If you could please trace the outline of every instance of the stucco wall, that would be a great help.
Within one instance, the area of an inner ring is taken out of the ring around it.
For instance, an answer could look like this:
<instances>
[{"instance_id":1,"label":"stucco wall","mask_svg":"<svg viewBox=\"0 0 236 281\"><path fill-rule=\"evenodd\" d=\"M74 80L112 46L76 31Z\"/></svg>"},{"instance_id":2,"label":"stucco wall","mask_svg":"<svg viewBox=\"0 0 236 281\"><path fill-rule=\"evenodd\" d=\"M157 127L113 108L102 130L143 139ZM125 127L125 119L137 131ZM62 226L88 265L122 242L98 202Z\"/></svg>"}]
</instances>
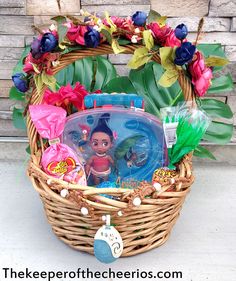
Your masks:
<instances>
[{"instance_id":1,"label":"stucco wall","mask_svg":"<svg viewBox=\"0 0 236 281\"><path fill-rule=\"evenodd\" d=\"M61 0L62 11L66 14L78 14L81 8L88 11L102 13L106 10L112 15L127 16L138 10L148 11L151 7L163 15L169 15L169 24L173 27L182 22L187 24L191 33L189 37L194 40L199 19L203 16L205 17L204 36L201 42L221 42L231 62L227 68L231 72L236 83L236 0L171 0L173 1L146 0ZM8 91L12 84L10 79L12 69L19 58L25 44L29 44L32 40L34 33L31 27L33 24L38 25L48 25L50 22L50 16L58 14L57 0L0 0L0 136L21 136L26 134L24 132L14 129L11 123L11 110L16 102L8 100ZM127 62L128 56L124 55L109 57L113 63L117 65L118 74L126 74L129 70L123 65ZM235 112L234 122L236 126L236 96L232 93L228 93L217 97L223 101L230 104Z\"/></svg>"}]
</instances>

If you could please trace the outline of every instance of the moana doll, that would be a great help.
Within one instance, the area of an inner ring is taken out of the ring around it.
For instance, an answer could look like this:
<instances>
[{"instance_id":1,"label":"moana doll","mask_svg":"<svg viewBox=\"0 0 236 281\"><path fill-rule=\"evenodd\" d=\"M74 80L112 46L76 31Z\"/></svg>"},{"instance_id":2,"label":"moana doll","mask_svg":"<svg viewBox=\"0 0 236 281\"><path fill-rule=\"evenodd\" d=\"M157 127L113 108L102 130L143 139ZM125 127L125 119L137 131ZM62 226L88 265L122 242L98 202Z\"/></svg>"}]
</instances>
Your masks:
<instances>
[{"instance_id":1,"label":"moana doll","mask_svg":"<svg viewBox=\"0 0 236 281\"><path fill-rule=\"evenodd\" d=\"M96 185L100 184L103 181L107 181L109 176L111 172L111 168L114 164L114 160L111 156L107 154L111 148L113 144L113 134L112 130L108 127L108 122L110 118L110 114L104 113L99 119L96 127L92 130L90 140L90 145L95 154L90 157L87 161L86 166L86 172L87 176L92 175L93 179L93 183Z\"/></svg>"}]
</instances>

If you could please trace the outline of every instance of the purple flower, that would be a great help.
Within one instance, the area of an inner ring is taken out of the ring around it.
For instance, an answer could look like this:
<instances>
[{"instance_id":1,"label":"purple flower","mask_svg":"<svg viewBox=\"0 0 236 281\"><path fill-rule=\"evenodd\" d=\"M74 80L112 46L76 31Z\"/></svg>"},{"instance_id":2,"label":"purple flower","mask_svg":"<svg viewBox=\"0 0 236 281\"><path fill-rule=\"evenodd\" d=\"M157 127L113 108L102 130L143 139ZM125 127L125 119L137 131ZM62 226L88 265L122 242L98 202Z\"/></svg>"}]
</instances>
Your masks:
<instances>
[{"instance_id":1,"label":"purple flower","mask_svg":"<svg viewBox=\"0 0 236 281\"><path fill-rule=\"evenodd\" d=\"M138 11L134 14L133 13L132 20L136 26L144 26L146 22L147 16L148 15L144 12Z\"/></svg>"},{"instance_id":2,"label":"purple flower","mask_svg":"<svg viewBox=\"0 0 236 281\"><path fill-rule=\"evenodd\" d=\"M41 40L36 38L35 38L32 43L31 46L31 51L33 58L38 59L42 56L41 47Z\"/></svg>"},{"instance_id":3,"label":"purple flower","mask_svg":"<svg viewBox=\"0 0 236 281\"><path fill-rule=\"evenodd\" d=\"M95 48L99 45L100 41L100 35L98 31L90 27L88 27L88 31L84 34L85 45L90 48Z\"/></svg>"},{"instance_id":4,"label":"purple flower","mask_svg":"<svg viewBox=\"0 0 236 281\"><path fill-rule=\"evenodd\" d=\"M13 80L15 86L19 91L24 93L25 92L29 89L29 82L26 76L22 73L16 73L16 74L12 76L12 80Z\"/></svg>"},{"instance_id":5,"label":"purple flower","mask_svg":"<svg viewBox=\"0 0 236 281\"><path fill-rule=\"evenodd\" d=\"M43 54L49 52L50 52L55 49L58 44L58 40L57 40L56 36L51 33L44 33L41 39L35 38L32 43L31 46L31 51L33 58L38 59L40 59Z\"/></svg>"},{"instance_id":6,"label":"purple flower","mask_svg":"<svg viewBox=\"0 0 236 281\"><path fill-rule=\"evenodd\" d=\"M42 37L40 46L42 54L43 53L50 52L54 50L57 46L58 45L58 41L56 37L51 33L45 33Z\"/></svg>"},{"instance_id":7,"label":"purple flower","mask_svg":"<svg viewBox=\"0 0 236 281\"><path fill-rule=\"evenodd\" d=\"M183 42L181 46L177 48L175 54L176 56L174 62L176 65L180 65L181 66L191 61L194 55L196 48L196 47L189 42Z\"/></svg>"},{"instance_id":8,"label":"purple flower","mask_svg":"<svg viewBox=\"0 0 236 281\"><path fill-rule=\"evenodd\" d=\"M182 23L183 24L178 25L175 29L175 36L180 40L182 40L186 38L188 34L188 29L186 25Z\"/></svg>"}]
</instances>

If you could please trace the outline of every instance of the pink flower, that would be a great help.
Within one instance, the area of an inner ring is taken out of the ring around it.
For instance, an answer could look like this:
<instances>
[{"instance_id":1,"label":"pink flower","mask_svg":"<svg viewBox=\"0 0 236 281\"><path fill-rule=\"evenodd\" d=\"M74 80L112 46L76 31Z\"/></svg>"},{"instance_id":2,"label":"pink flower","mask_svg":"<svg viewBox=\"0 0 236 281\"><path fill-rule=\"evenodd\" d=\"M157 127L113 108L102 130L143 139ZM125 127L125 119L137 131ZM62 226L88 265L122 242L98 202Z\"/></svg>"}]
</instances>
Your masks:
<instances>
[{"instance_id":1,"label":"pink flower","mask_svg":"<svg viewBox=\"0 0 236 281\"><path fill-rule=\"evenodd\" d=\"M83 85L82 85L78 82L77 81L74 88L74 92L76 95L76 99L72 102L74 106L78 109L81 109L83 105L83 102L85 97L88 93L84 87Z\"/></svg>"},{"instance_id":2,"label":"pink flower","mask_svg":"<svg viewBox=\"0 0 236 281\"><path fill-rule=\"evenodd\" d=\"M125 20L126 19L115 16L111 16L110 18L117 27L117 28L121 28ZM109 27L110 27L110 26L106 19L103 19L103 24Z\"/></svg>"},{"instance_id":3,"label":"pink flower","mask_svg":"<svg viewBox=\"0 0 236 281\"><path fill-rule=\"evenodd\" d=\"M32 74L42 72L42 70L45 70L46 74L52 75L52 69L51 71L52 63L52 62L57 60L59 57L59 53L44 53L39 59L35 59L32 55L31 51L27 56L24 61L24 64L23 71L29 74ZM35 67L32 66L34 65Z\"/></svg>"},{"instance_id":4,"label":"pink flower","mask_svg":"<svg viewBox=\"0 0 236 281\"><path fill-rule=\"evenodd\" d=\"M174 29L173 31L172 29L170 33L166 38L166 40L164 46L167 47L172 47L172 48L176 46L179 47L181 46L181 41L178 39L177 38L175 35Z\"/></svg>"},{"instance_id":5,"label":"pink flower","mask_svg":"<svg viewBox=\"0 0 236 281\"><path fill-rule=\"evenodd\" d=\"M72 23L68 23L68 25L67 25L69 28L67 32L67 37L71 42L75 42L80 45L85 45L84 35L88 30L87 31L87 26L81 26L79 25L77 26Z\"/></svg>"},{"instance_id":6,"label":"pink flower","mask_svg":"<svg viewBox=\"0 0 236 281\"><path fill-rule=\"evenodd\" d=\"M166 25L162 27L160 27L158 23L154 22L153 22L148 25L147 24L147 28L151 30L154 38L159 45L164 46L165 46L166 42L167 42L167 38L171 36L172 30L168 25ZM169 38L170 43L172 43L173 39L171 41L171 38ZM171 37L173 38L173 36Z\"/></svg>"},{"instance_id":7,"label":"pink flower","mask_svg":"<svg viewBox=\"0 0 236 281\"><path fill-rule=\"evenodd\" d=\"M78 81L73 89L70 84L61 87L58 92L53 92L48 89L44 92L44 96L43 101L44 104L54 105L62 107L66 109L69 104L73 104L78 110L82 109L84 97L88 94L84 87Z\"/></svg>"},{"instance_id":8,"label":"pink flower","mask_svg":"<svg viewBox=\"0 0 236 281\"><path fill-rule=\"evenodd\" d=\"M211 68L207 67L205 64L203 56L198 50L195 54L194 60L189 64L189 72L191 73L192 79L192 84L194 85L194 89L196 94L201 97L205 95L211 84L211 80L213 76Z\"/></svg>"}]
</instances>

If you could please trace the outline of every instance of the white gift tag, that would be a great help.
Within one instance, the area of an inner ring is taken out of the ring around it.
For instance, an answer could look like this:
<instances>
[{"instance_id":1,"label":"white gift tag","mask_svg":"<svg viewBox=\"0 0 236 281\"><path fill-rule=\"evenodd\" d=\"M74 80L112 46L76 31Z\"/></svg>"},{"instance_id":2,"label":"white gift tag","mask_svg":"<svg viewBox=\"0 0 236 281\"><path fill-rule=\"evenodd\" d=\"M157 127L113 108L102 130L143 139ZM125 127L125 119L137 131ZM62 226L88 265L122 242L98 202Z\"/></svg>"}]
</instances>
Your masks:
<instances>
[{"instance_id":1,"label":"white gift tag","mask_svg":"<svg viewBox=\"0 0 236 281\"><path fill-rule=\"evenodd\" d=\"M165 141L166 141L167 148L172 148L172 147L177 141L177 136L176 132L178 124L178 122L173 122L175 123L164 123L163 125L165 137Z\"/></svg>"}]
</instances>

